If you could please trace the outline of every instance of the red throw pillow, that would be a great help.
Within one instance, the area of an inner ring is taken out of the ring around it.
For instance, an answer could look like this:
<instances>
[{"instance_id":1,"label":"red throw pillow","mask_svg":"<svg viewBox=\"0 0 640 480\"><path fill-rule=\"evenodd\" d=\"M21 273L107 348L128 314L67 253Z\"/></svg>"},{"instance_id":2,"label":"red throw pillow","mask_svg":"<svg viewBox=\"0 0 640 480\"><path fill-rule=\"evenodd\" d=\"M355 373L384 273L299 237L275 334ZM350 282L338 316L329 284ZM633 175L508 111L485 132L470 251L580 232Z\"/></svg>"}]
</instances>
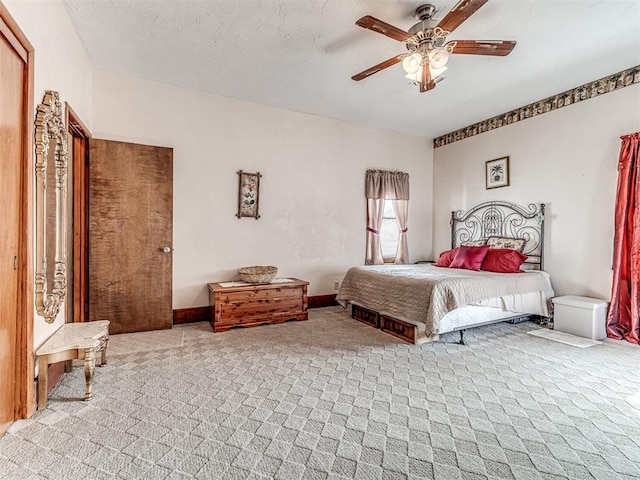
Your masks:
<instances>
[{"instance_id":1,"label":"red throw pillow","mask_svg":"<svg viewBox=\"0 0 640 480\"><path fill-rule=\"evenodd\" d=\"M453 249L445 251L440 254L438 259L434 265L441 267L449 267L453 260L459 248L453 248Z\"/></svg>"},{"instance_id":2,"label":"red throw pillow","mask_svg":"<svg viewBox=\"0 0 640 480\"><path fill-rule=\"evenodd\" d=\"M452 262L449 266L449 268L458 268L478 271L479 270L486 255L489 250L489 246L460 246Z\"/></svg>"},{"instance_id":3,"label":"red throw pillow","mask_svg":"<svg viewBox=\"0 0 640 480\"><path fill-rule=\"evenodd\" d=\"M481 270L502 273L524 273L520 268L522 264L528 257L516 250L510 249L491 248L487 253L482 262Z\"/></svg>"}]
</instances>

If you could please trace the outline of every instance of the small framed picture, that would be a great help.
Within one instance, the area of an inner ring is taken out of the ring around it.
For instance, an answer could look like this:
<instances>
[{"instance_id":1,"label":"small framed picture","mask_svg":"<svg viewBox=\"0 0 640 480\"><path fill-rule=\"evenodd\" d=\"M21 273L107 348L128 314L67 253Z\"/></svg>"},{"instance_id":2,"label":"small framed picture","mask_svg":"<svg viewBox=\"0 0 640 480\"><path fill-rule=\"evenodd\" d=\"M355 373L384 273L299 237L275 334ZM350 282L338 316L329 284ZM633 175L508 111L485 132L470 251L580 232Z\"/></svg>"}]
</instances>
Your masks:
<instances>
[{"instance_id":1,"label":"small framed picture","mask_svg":"<svg viewBox=\"0 0 640 480\"><path fill-rule=\"evenodd\" d=\"M259 172L251 173L240 170L237 172L239 179L238 213L235 215L239 218L246 217L252 217L256 219L260 218L259 211L259 187L261 175Z\"/></svg>"},{"instance_id":2,"label":"small framed picture","mask_svg":"<svg viewBox=\"0 0 640 480\"><path fill-rule=\"evenodd\" d=\"M485 162L486 164L486 189L490 189L495 188L509 186L509 157L507 156Z\"/></svg>"}]
</instances>

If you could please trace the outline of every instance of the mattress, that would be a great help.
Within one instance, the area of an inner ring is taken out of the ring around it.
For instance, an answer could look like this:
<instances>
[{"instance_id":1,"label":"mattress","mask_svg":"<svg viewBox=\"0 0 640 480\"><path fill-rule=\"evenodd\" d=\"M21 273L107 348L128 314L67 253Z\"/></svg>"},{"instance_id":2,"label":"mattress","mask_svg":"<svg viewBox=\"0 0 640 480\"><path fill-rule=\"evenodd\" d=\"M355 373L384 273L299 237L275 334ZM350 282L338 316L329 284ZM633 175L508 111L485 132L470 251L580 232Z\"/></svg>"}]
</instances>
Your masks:
<instances>
[{"instance_id":1,"label":"mattress","mask_svg":"<svg viewBox=\"0 0 640 480\"><path fill-rule=\"evenodd\" d=\"M534 292L526 294L500 297L479 302L474 305L463 306L450 312L441 319L434 333L441 334L462 329L525 315L538 315L544 317L549 317L547 300L553 296L553 291L546 292Z\"/></svg>"}]
</instances>

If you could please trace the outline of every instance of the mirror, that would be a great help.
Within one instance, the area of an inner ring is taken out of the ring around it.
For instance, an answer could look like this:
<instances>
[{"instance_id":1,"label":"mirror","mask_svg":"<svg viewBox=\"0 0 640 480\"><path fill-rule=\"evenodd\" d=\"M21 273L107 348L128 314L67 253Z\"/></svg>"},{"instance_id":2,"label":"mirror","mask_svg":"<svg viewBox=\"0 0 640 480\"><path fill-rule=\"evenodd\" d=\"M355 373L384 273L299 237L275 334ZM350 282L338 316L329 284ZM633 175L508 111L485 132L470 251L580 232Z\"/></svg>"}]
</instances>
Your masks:
<instances>
[{"instance_id":1,"label":"mirror","mask_svg":"<svg viewBox=\"0 0 640 480\"><path fill-rule=\"evenodd\" d=\"M67 138L62 112L62 105L57 91L46 91L43 101L37 108L35 137L36 155L35 173L36 177L36 261L35 284L36 310L49 324L55 320L65 296L67 279L66 272L66 248Z\"/></svg>"}]
</instances>

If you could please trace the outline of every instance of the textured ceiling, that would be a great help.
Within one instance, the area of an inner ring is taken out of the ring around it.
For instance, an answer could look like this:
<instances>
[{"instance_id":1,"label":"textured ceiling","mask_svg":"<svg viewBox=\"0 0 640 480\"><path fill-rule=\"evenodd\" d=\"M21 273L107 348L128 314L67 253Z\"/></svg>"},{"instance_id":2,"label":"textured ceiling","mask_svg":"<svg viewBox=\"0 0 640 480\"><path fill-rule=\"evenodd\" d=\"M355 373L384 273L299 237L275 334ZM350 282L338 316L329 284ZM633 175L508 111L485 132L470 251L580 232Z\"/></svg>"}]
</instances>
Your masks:
<instances>
[{"instance_id":1,"label":"textured ceiling","mask_svg":"<svg viewBox=\"0 0 640 480\"><path fill-rule=\"evenodd\" d=\"M517 46L508 57L452 55L444 80L431 92L421 93L404 78L401 65L396 65L357 83L350 76L406 50L403 44L353 24L360 16L371 15L406 30L417 21L411 15L421 1L330 0L181 0L65 0L68 12L94 67L254 102L432 138L464 126L635 65L640 64L640 0L569 1L565 0L490 0L447 38L451 40L517 40ZM440 18L455 5L456 0L433 0Z\"/></svg>"}]
</instances>

